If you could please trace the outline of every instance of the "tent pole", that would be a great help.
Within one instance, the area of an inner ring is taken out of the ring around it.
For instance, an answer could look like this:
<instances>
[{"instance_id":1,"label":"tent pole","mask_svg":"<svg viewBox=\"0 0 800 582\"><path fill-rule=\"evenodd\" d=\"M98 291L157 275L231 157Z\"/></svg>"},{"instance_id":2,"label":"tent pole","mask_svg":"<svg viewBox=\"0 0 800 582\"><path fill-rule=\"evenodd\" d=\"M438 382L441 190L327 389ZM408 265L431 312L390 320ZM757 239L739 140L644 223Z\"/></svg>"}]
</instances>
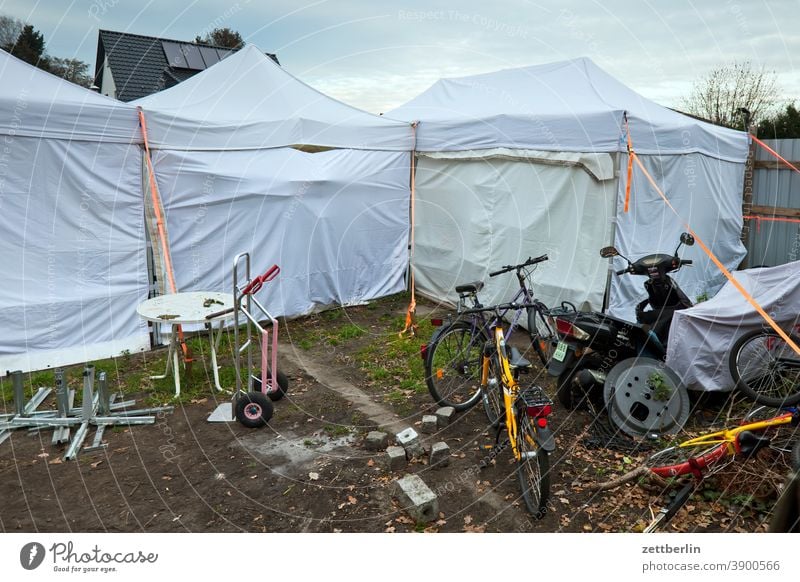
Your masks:
<instances>
[{"instance_id":1,"label":"tent pole","mask_svg":"<svg viewBox=\"0 0 800 582\"><path fill-rule=\"evenodd\" d=\"M619 152L612 153L612 163L615 169L615 174L614 197L612 208L611 229L609 243L611 245L615 245L616 232L617 226L617 217L618 201L620 193L620 179L621 171L619 166L620 156ZM610 261L608 263L607 275L602 310L603 314L607 311L610 301L610 297L613 267Z\"/></svg>"}]
</instances>

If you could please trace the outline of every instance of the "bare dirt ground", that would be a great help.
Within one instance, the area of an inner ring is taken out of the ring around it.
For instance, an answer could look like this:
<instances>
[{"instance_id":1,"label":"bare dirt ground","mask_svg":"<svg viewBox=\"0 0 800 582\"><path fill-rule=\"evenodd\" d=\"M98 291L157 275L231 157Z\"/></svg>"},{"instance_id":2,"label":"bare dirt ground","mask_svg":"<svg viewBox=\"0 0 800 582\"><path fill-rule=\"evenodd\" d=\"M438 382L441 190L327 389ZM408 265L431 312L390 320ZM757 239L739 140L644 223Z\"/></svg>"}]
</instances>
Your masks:
<instances>
[{"instance_id":1,"label":"bare dirt ground","mask_svg":"<svg viewBox=\"0 0 800 582\"><path fill-rule=\"evenodd\" d=\"M592 492L589 485L629 471L648 453L644 447L624 451L592 448L586 437L590 414L557 409L551 421L557 432L557 452L552 456L551 497L548 514L542 520L532 520L521 504L515 470L509 452L502 452L488 468L478 468L494 441L480 406L457 416L452 424L433 435L422 435L425 445L445 440L452 450L449 467L429 468L425 459L411 463L401 474L387 471L383 454L366 451L364 435L380 424L419 427L421 416L436 409L422 382L419 346L431 332L423 324L419 338L398 338L407 297L401 294L366 306L343 309L283 323L279 365L290 381L289 396L277 403L274 417L264 429L247 429L237 423L211 425L205 419L225 396L215 398L208 383L208 371L198 364L185 382L188 389L171 414L159 414L155 425L107 430L105 451L82 453L77 461L60 461L64 450L50 445L51 431L17 431L0 448L0 530L7 532L181 532L416 532L606 532L641 531L674 490L632 483L610 492ZM665 531L764 531L784 470L779 458L738 464L705 481ZM170 400L170 381L154 383L145 378L163 366L163 350L106 362L114 385L149 402ZM391 497L391 483L404 473L417 473L439 496L439 517L431 523L416 523ZM539 367L524 380L540 384L552 394L553 382ZM694 413L693 422L703 423L716 413ZM195 340L195 351L202 349L202 340Z\"/></svg>"}]
</instances>

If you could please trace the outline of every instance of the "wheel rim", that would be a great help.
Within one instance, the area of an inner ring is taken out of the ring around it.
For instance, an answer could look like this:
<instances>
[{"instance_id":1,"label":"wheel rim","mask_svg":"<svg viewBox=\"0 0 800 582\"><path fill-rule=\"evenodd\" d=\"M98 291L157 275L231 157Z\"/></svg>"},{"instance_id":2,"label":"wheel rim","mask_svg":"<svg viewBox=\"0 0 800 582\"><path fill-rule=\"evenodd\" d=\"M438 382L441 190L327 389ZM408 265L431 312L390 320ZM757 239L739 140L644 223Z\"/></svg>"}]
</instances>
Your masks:
<instances>
[{"instance_id":1,"label":"wheel rim","mask_svg":"<svg viewBox=\"0 0 800 582\"><path fill-rule=\"evenodd\" d=\"M543 514L546 493L542 491L548 477L541 472L542 465L539 455L547 455L547 452L538 447L533 437L533 429L527 416L519 418L518 437L518 450L521 456L519 460L517 469L524 500L529 511L539 518Z\"/></svg>"},{"instance_id":2,"label":"wheel rim","mask_svg":"<svg viewBox=\"0 0 800 582\"><path fill-rule=\"evenodd\" d=\"M248 403L244 408L244 415L247 419L252 420L259 420L262 416L262 410L261 406L255 403Z\"/></svg>"},{"instance_id":3,"label":"wheel rim","mask_svg":"<svg viewBox=\"0 0 800 582\"><path fill-rule=\"evenodd\" d=\"M490 424L494 426L498 423L503 416L505 411L502 384L500 383L499 370L499 364L494 357L491 360L489 375L489 380L486 387L482 387L482 399L485 412Z\"/></svg>"},{"instance_id":4,"label":"wheel rim","mask_svg":"<svg viewBox=\"0 0 800 582\"><path fill-rule=\"evenodd\" d=\"M470 341L473 337L468 330L458 328L445 333L435 345L432 355L431 380L435 385L436 391L440 399L450 404L463 404L474 399L480 388L480 370L483 346L483 342L479 340Z\"/></svg>"},{"instance_id":5,"label":"wheel rim","mask_svg":"<svg viewBox=\"0 0 800 582\"><path fill-rule=\"evenodd\" d=\"M794 352L778 334L762 334L756 336L744 343L736 356L736 369L741 380L754 392L762 396L780 401L796 393L800 384L800 361Z\"/></svg>"}]
</instances>

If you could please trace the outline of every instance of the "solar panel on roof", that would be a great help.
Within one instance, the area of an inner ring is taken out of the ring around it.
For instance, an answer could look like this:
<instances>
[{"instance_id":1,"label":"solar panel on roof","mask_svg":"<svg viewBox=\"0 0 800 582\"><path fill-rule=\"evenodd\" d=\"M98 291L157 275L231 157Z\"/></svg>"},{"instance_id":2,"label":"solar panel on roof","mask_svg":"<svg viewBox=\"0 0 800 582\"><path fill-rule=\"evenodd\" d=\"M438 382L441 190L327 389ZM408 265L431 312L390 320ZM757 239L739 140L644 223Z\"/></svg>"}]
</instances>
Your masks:
<instances>
[{"instance_id":1,"label":"solar panel on roof","mask_svg":"<svg viewBox=\"0 0 800 582\"><path fill-rule=\"evenodd\" d=\"M199 46L200 53L205 63L206 68L211 66L219 62L220 58L217 52L214 48L210 47L203 46Z\"/></svg>"},{"instance_id":2,"label":"solar panel on roof","mask_svg":"<svg viewBox=\"0 0 800 582\"><path fill-rule=\"evenodd\" d=\"M219 53L220 60L221 60L229 56L235 51L232 50L216 48L218 55Z\"/></svg>"},{"instance_id":3,"label":"solar panel on roof","mask_svg":"<svg viewBox=\"0 0 800 582\"><path fill-rule=\"evenodd\" d=\"M181 44L173 42L162 41L162 46L169 65L170 67L181 68L190 68L184 55Z\"/></svg>"},{"instance_id":4,"label":"solar panel on roof","mask_svg":"<svg viewBox=\"0 0 800 582\"><path fill-rule=\"evenodd\" d=\"M193 70L204 70L206 66L197 45L187 43L182 45L182 48L189 68Z\"/></svg>"}]
</instances>

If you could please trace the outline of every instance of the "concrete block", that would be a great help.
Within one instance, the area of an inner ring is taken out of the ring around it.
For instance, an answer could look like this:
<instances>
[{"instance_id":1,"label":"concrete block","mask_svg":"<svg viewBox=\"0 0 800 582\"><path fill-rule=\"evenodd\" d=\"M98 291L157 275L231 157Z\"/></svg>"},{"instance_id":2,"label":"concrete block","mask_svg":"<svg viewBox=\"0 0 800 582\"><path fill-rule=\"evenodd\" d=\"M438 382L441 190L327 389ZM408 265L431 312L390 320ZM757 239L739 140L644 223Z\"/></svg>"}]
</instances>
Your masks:
<instances>
[{"instance_id":1,"label":"concrete block","mask_svg":"<svg viewBox=\"0 0 800 582\"><path fill-rule=\"evenodd\" d=\"M449 406L438 408L435 414L437 419L438 428L443 428L447 426L451 423L453 418L455 414L455 409Z\"/></svg>"},{"instance_id":2,"label":"concrete block","mask_svg":"<svg viewBox=\"0 0 800 582\"><path fill-rule=\"evenodd\" d=\"M380 451L385 449L388 444L388 434L380 431L370 431L367 435L365 442L366 450L375 451Z\"/></svg>"},{"instance_id":3,"label":"concrete block","mask_svg":"<svg viewBox=\"0 0 800 582\"><path fill-rule=\"evenodd\" d=\"M418 433L414 429L409 427L398 433L396 436L397 443L405 449L407 458L418 457L422 455L423 453Z\"/></svg>"},{"instance_id":4,"label":"concrete block","mask_svg":"<svg viewBox=\"0 0 800 582\"><path fill-rule=\"evenodd\" d=\"M450 447L444 442L437 442L432 445L429 460L429 466L434 467L438 467L440 468L449 465L450 459Z\"/></svg>"},{"instance_id":5,"label":"concrete block","mask_svg":"<svg viewBox=\"0 0 800 582\"><path fill-rule=\"evenodd\" d=\"M387 461L387 468L391 471L399 471L405 468L407 464L406 452L402 447L396 446L390 446L386 449Z\"/></svg>"},{"instance_id":6,"label":"concrete block","mask_svg":"<svg viewBox=\"0 0 800 582\"><path fill-rule=\"evenodd\" d=\"M439 513L437 496L424 482L418 475L413 474L405 476L393 483L393 495L399 502L404 510L408 512L411 516L419 522L430 522L436 519Z\"/></svg>"},{"instance_id":7,"label":"concrete block","mask_svg":"<svg viewBox=\"0 0 800 582\"><path fill-rule=\"evenodd\" d=\"M431 434L435 433L437 429L438 421L437 417L433 415L424 415L422 418L421 431L427 434Z\"/></svg>"}]
</instances>

